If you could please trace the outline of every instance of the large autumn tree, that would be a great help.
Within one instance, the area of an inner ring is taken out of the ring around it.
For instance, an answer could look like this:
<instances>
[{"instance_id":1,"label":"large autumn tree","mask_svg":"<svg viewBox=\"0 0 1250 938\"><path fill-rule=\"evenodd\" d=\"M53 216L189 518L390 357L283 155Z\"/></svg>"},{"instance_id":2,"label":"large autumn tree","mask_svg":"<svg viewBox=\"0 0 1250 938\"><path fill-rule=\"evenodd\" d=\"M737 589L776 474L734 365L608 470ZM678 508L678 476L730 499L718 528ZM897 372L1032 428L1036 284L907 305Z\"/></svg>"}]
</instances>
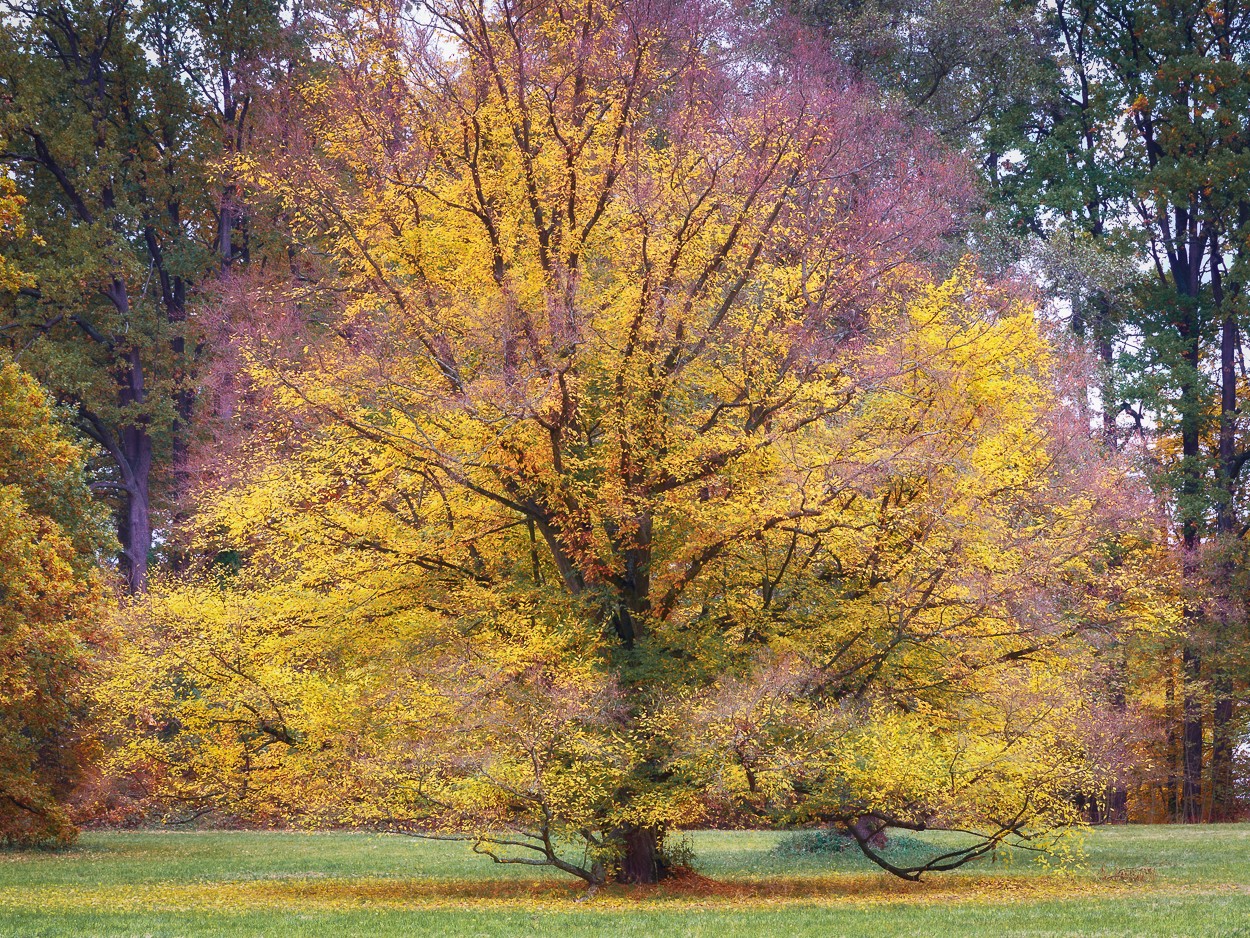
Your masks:
<instances>
[{"instance_id":1,"label":"large autumn tree","mask_svg":"<svg viewBox=\"0 0 1250 938\"><path fill-rule=\"evenodd\" d=\"M910 877L951 866L1071 817L1070 795L1097 781L1085 728L1090 700L1071 665L1100 631L1161 618L1146 596L1097 571L1132 559L1113 476L1088 447L1077 411L1065 405L1064 365L1023 302L965 270L934 284L922 267L969 197L965 174L797 35L782 57L716 3L621 2L384 6L341 22L322 77L285 99L265 157L242 165L255 194L271 199L308 252L294 279L254 291L267 337L247 346L251 387L270 415L202 509L202 531L222 561L196 577L166 584L135 612L133 655L116 681L120 713L161 728L125 750L180 803L465 837L497 861L549 864L590 881L652 882L668 869L665 835L717 812L739 820L837 823L889 869L872 845L884 825L976 829L971 846L892 871Z\"/></svg>"}]
</instances>

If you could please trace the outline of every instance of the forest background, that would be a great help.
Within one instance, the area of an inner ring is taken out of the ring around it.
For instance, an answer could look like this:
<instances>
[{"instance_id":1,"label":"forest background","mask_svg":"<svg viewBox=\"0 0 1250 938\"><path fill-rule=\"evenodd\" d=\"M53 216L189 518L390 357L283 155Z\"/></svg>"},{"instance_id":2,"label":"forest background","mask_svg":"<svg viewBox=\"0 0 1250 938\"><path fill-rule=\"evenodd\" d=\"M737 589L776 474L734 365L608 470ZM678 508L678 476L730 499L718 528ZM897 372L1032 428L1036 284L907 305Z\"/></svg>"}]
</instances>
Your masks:
<instances>
[{"instance_id":1,"label":"forest background","mask_svg":"<svg viewBox=\"0 0 1250 938\"><path fill-rule=\"evenodd\" d=\"M214 818L218 823L365 827L464 839L497 861L546 864L588 881L650 882L689 862L673 833L692 826L833 825L897 876L947 869L1007 844L1038 845L1078 821L1232 821L1246 805L1247 577L1244 256L1250 248L1250 13L1242 4L1181 2L583 3L108 2L4 2L0 30L0 520L7 560L0 572L0 824L9 843L69 841L78 826ZM898 866L879 850L889 828L971 831L970 845Z\"/></svg>"}]
</instances>

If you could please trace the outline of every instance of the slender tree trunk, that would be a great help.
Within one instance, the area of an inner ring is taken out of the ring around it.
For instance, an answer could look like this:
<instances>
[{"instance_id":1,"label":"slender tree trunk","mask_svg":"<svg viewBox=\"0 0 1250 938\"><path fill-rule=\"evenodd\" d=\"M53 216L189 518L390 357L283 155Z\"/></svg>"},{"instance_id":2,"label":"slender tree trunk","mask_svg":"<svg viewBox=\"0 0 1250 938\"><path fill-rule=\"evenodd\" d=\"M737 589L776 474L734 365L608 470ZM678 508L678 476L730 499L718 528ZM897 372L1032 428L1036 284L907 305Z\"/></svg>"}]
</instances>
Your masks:
<instances>
[{"instance_id":1,"label":"slender tree trunk","mask_svg":"<svg viewBox=\"0 0 1250 938\"><path fill-rule=\"evenodd\" d=\"M228 186L222 196L219 213L219 233L221 266L223 271L228 269L232 260L232 245L233 209L231 203L233 186Z\"/></svg>"},{"instance_id":2,"label":"slender tree trunk","mask_svg":"<svg viewBox=\"0 0 1250 938\"><path fill-rule=\"evenodd\" d=\"M1111 338L1110 303L1105 297L1098 297L1094 303L1094 316L1091 325L1093 344L1097 352L1100 367L1099 380L1099 389L1102 407L1102 430L1104 442L1110 449L1116 449L1118 443L1116 422L1119 410L1112 382L1114 362L1114 350Z\"/></svg>"},{"instance_id":3,"label":"slender tree trunk","mask_svg":"<svg viewBox=\"0 0 1250 938\"><path fill-rule=\"evenodd\" d=\"M1167 771L1166 791L1167 801L1165 808L1170 819L1180 820L1180 757L1179 742L1177 730L1178 726L1176 683L1176 665L1174 652L1169 652L1167 664L1167 682L1165 695Z\"/></svg>"},{"instance_id":4,"label":"slender tree trunk","mask_svg":"<svg viewBox=\"0 0 1250 938\"><path fill-rule=\"evenodd\" d=\"M240 128L236 126L238 115L238 104L233 93L233 74L228 61L224 57L220 64L221 89L224 106L223 112L222 138L224 161L230 173L234 170L230 165L235 154L235 142ZM222 272L230 267L233 257L233 227L235 212L234 204L235 188L234 183L227 183L221 192L219 204L219 231L218 244Z\"/></svg>"},{"instance_id":5,"label":"slender tree trunk","mask_svg":"<svg viewBox=\"0 0 1250 938\"><path fill-rule=\"evenodd\" d=\"M188 382L174 394L175 418L171 430L169 465L171 471L167 487L168 501L172 508L166 545L166 560L173 571L185 571L191 565L191 554L183 529L189 517L189 494L193 484L191 463L192 425L195 403L195 392ZM189 375L194 364L188 357L185 338L179 335L171 343L171 350L184 375ZM180 303L169 310L170 321L174 323L186 322L185 307Z\"/></svg>"},{"instance_id":6,"label":"slender tree trunk","mask_svg":"<svg viewBox=\"0 0 1250 938\"><path fill-rule=\"evenodd\" d=\"M1201 589L1198 553L1202 515L1199 505L1204 482L1201 461L1202 398L1195 377L1199 368L1198 325L1190 308L1186 313L1182 335L1187 345L1184 357L1192 371L1181 383L1182 482L1180 487L1182 518L1182 576L1186 593L1185 602L1186 635L1182 655L1181 767L1182 771L1179 819L1187 823L1200 822L1202 809L1203 745L1203 712L1199 695L1201 656L1194 643L1201 624L1202 612L1195 600Z\"/></svg>"},{"instance_id":7,"label":"slender tree trunk","mask_svg":"<svg viewBox=\"0 0 1250 938\"><path fill-rule=\"evenodd\" d=\"M1127 710L1127 701L1126 690L1128 681L1126 653L1123 647L1118 645L1115 650L1113 686L1111 703L1122 724ZM1106 791L1106 821L1123 823L1127 821L1127 807L1128 795L1123 778L1119 778L1114 785Z\"/></svg>"},{"instance_id":8,"label":"slender tree trunk","mask_svg":"<svg viewBox=\"0 0 1250 938\"><path fill-rule=\"evenodd\" d=\"M1219 450L1221 472L1220 502L1217 508L1217 528L1221 539L1233 539L1236 526L1235 499L1236 479L1239 469L1236 459L1236 437L1237 398L1236 354L1239 344L1239 331L1234 317L1226 314L1221 327L1221 404ZM1212 744L1210 760L1211 820L1231 820L1235 813L1232 764L1234 748L1232 734L1234 708L1232 680L1224 663L1217 658L1212 663L1212 688L1214 695L1212 718ZM1222 598L1227 600L1233 574L1232 562L1224 561L1218 580ZM1222 304L1223 290L1218 253L1213 259L1213 289L1216 301ZM1228 636L1229 625L1224 614L1218 613L1219 636Z\"/></svg>"},{"instance_id":9,"label":"slender tree trunk","mask_svg":"<svg viewBox=\"0 0 1250 938\"><path fill-rule=\"evenodd\" d=\"M1183 654L1184 679L1183 725L1182 732L1183 768L1181 807L1181 819L1186 823L1199 823L1202 819L1203 794L1202 789L1203 767L1203 708L1198 684L1201 673L1201 658L1195 650L1187 647Z\"/></svg>"},{"instance_id":10,"label":"slender tree trunk","mask_svg":"<svg viewBox=\"0 0 1250 938\"><path fill-rule=\"evenodd\" d=\"M1222 670L1213 678L1214 703L1213 710L1213 737L1211 759L1211 821L1232 821L1237 817L1233 779L1233 763L1234 747L1233 728L1234 706L1232 697L1233 683L1228 674Z\"/></svg>"},{"instance_id":11,"label":"slender tree trunk","mask_svg":"<svg viewBox=\"0 0 1250 938\"><path fill-rule=\"evenodd\" d=\"M1234 504L1235 480L1237 472L1235 446L1237 406L1235 357L1239 340L1239 331L1233 316L1226 316L1221 326L1221 408L1219 433L1220 499L1217 509L1217 528L1221 535L1231 533L1235 526L1235 509Z\"/></svg>"}]
</instances>

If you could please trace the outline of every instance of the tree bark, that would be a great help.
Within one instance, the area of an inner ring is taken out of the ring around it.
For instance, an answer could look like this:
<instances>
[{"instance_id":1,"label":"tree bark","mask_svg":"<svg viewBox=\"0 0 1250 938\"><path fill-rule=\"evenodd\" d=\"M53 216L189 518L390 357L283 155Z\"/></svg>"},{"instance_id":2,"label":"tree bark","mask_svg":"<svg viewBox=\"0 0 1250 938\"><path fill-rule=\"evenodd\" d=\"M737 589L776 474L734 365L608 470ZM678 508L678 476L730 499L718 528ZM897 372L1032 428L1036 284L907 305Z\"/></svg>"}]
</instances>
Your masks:
<instances>
[{"instance_id":1,"label":"tree bark","mask_svg":"<svg viewBox=\"0 0 1250 938\"><path fill-rule=\"evenodd\" d=\"M231 204L232 186L227 186L221 198L219 213L219 246L222 272L226 272L232 261L232 235L233 209Z\"/></svg>"},{"instance_id":2,"label":"tree bark","mask_svg":"<svg viewBox=\"0 0 1250 938\"><path fill-rule=\"evenodd\" d=\"M1127 654L1122 645L1118 645L1115 649L1113 686L1111 704L1122 726L1127 713L1127 687L1129 682L1128 673ZM1114 783L1106 792L1106 801L1105 820L1115 823L1127 823L1127 814L1128 794L1123 777L1118 777Z\"/></svg>"},{"instance_id":3,"label":"tree bark","mask_svg":"<svg viewBox=\"0 0 1250 938\"><path fill-rule=\"evenodd\" d=\"M121 509L118 526L119 540L122 546L121 567L130 594L144 593L148 577L148 559L152 538L149 485L154 444L145 423L138 422L123 426L114 437L98 418L92 418L96 440L108 449L120 471L126 495L125 503ZM146 372L143 358L137 345L127 353L124 367L119 374L118 402L121 407L143 406L147 399ZM123 278L115 277L105 294L124 317L130 313L129 291ZM152 250L152 241L149 237L149 249L154 262L160 253ZM162 268L161 279L164 286L168 279Z\"/></svg>"},{"instance_id":4,"label":"tree bark","mask_svg":"<svg viewBox=\"0 0 1250 938\"><path fill-rule=\"evenodd\" d=\"M1165 691L1166 757L1167 770L1165 811L1172 820L1180 820L1180 748L1177 730L1179 721L1177 717L1176 668L1175 655L1174 651L1168 653L1167 664L1167 683Z\"/></svg>"},{"instance_id":5,"label":"tree bark","mask_svg":"<svg viewBox=\"0 0 1250 938\"><path fill-rule=\"evenodd\" d=\"M1189 824L1201 821L1203 761L1203 718L1198 685L1201 668L1200 654L1194 645L1201 623L1202 613L1194 598L1201 588L1198 556L1201 516L1197 508L1203 482L1200 461L1201 402L1194 378L1185 378L1181 391L1183 476L1181 484L1182 508L1182 575L1187 594L1184 613L1187 624L1185 642L1182 652L1181 781L1179 820ZM1190 328L1182 333L1189 345L1184 357L1196 374L1199 362L1195 324L1186 320Z\"/></svg>"},{"instance_id":6,"label":"tree bark","mask_svg":"<svg viewBox=\"0 0 1250 938\"><path fill-rule=\"evenodd\" d=\"M1202 819L1203 735L1203 715L1198 685L1201 669L1201 659L1196 651L1187 647L1183 652L1184 673L1182 745L1183 753L1181 807L1181 820L1186 823L1199 823Z\"/></svg>"},{"instance_id":7,"label":"tree bark","mask_svg":"<svg viewBox=\"0 0 1250 938\"><path fill-rule=\"evenodd\" d=\"M618 879L621 883L634 885L658 883L666 872L660 852L662 839L659 833L653 829L632 827L625 829L621 834L625 849L621 860Z\"/></svg>"},{"instance_id":8,"label":"tree bark","mask_svg":"<svg viewBox=\"0 0 1250 938\"><path fill-rule=\"evenodd\" d=\"M130 475L126 488L127 495L119 526L119 539L122 545L122 570L128 590L132 595L145 592L148 576L148 558L152 540L149 487L152 452L152 439L141 427L131 427L123 431L122 444Z\"/></svg>"},{"instance_id":9,"label":"tree bark","mask_svg":"<svg viewBox=\"0 0 1250 938\"><path fill-rule=\"evenodd\" d=\"M1220 822L1236 820L1236 809L1233 772L1234 741L1233 736L1234 703L1232 698L1233 684L1228 674L1221 670L1214 676L1213 737L1211 759L1211 820Z\"/></svg>"},{"instance_id":10,"label":"tree bark","mask_svg":"<svg viewBox=\"0 0 1250 938\"><path fill-rule=\"evenodd\" d=\"M1237 386L1235 358L1240 341L1237 323L1233 315L1225 315L1221 327L1221 402L1219 452L1221 472L1217 527L1221 540L1235 537L1236 521L1235 504L1236 482L1240 467L1236 457ZM1220 821L1231 820L1235 814L1233 782L1233 752L1232 725L1234 717L1233 685L1227 667L1218 657L1211 663L1213 672L1211 677L1214 700L1212 716L1212 744L1210 758L1211 820ZM1224 608L1228 600L1233 574L1233 564L1225 559L1218 577ZM1223 291L1217 254L1213 260L1213 289L1216 301L1222 305ZM1230 627L1224 614L1217 612L1220 637L1227 636Z\"/></svg>"}]
</instances>

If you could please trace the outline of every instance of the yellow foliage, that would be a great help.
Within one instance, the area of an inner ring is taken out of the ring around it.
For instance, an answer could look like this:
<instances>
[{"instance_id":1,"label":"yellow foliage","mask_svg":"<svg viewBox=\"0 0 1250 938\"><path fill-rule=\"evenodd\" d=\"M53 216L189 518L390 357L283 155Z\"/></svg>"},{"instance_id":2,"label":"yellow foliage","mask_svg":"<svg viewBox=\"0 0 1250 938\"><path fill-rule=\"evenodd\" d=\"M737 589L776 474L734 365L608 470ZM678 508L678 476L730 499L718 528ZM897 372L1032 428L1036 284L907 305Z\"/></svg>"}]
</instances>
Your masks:
<instances>
[{"instance_id":1,"label":"yellow foliage","mask_svg":"<svg viewBox=\"0 0 1250 938\"><path fill-rule=\"evenodd\" d=\"M329 261L333 294L297 279L286 299L313 319L296 351L274 341L250 347L248 380L273 413L201 508L201 546L241 561L159 586L136 612L132 657L118 668L119 713L140 711L147 726L123 758L163 767L168 794L265 816L444 832L502 860L549 863L595 882L647 837L709 818L976 826L989 844L1072 820L1069 797L1098 778L1084 742L1088 694L1075 664L1108 632L1166 624L1166 606L1107 587L1106 567L1136 565L1145 551L1117 469L1099 456L1062 388L1063 364L1028 306L983 282L968 265L933 283L910 247L933 204L912 183L918 157L901 126L843 91L759 74L759 96L742 104L718 86L712 52L617 19L618 6L591 4L578 44L561 40L569 24L541 3L519 23L449 19L466 40L450 57L378 25L335 38L336 70L300 92L299 129L240 172ZM881 125L899 137L864 144Z\"/></svg>"},{"instance_id":2,"label":"yellow foliage","mask_svg":"<svg viewBox=\"0 0 1250 938\"><path fill-rule=\"evenodd\" d=\"M4 357L0 357L0 544L4 544L0 576L0 839L7 843L69 842L77 834L62 803L82 767L83 738L89 731L82 726L95 650L101 640L98 618L102 587L95 563L104 543L100 517L85 483L86 454L67 434L37 382Z\"/></svg>"},{"instance_id":3,"label":"yellow foliage","mask_svg":"<svg viewBox=\"0 0 1250 938\"><path fill-rule=\"evenodd\" d=\"M23 197L17 194L15 181L6 175L0 175L0 246L6 241L26 238L28 233L22 210L25 201ZM16 291L21 288L33 285L32 279L15 266L10 260L0 253L0 293Z\"/></svg>"}]
</instances>

